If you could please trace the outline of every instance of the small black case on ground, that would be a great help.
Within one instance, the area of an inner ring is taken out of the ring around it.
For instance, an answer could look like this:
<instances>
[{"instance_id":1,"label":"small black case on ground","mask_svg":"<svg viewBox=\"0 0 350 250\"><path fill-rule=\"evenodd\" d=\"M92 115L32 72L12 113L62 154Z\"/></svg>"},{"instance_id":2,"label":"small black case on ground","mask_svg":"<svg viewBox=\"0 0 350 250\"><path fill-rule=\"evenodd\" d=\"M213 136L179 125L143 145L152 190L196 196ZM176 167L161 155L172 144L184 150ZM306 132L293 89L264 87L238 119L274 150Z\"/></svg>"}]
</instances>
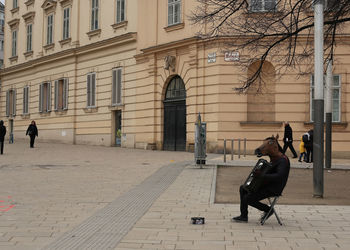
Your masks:
<instances>
[{"instance_id":1,"label":"small black case on ground","mask_svg":"<svg viewBox=\"0 0 350 250\"><path fill-rule=\"evenodd\" d=\"M192 217L191 220L191 224L202 225L200 224L205 224L205 218L203 217Z\"/></svg>"}]
</instances>

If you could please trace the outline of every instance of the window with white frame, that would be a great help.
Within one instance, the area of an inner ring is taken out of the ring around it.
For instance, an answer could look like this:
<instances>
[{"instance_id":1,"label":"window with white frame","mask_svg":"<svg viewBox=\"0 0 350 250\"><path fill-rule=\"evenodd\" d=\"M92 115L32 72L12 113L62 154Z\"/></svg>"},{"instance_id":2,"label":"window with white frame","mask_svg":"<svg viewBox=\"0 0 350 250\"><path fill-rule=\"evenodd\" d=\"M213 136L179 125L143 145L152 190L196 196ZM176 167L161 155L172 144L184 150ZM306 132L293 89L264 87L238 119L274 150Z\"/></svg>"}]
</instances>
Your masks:
<instances>
[{"instance_id":1,"label":"window with white frame","mask_svg":"<svg viewBox=\"0 0 350 250\"><path fill-rule=\"evenodd\" d=\"M168 0L168 26L176 24L181 23L181 0Z\"/></svg>"},{"instance_id":2,"label":"window with white frame","mask_svg":"<svg viewBox=\"0 0 350 250\"><path fill-rule=\"evenodd\" d=\"M122 102L122 68L117 68L112 70L112 105L120 105Z\"/></svg>"},{"instance_id":3,"label":"window with white frame","mask_svg":"<svg viewBox=\"0 0 350 250\"><path fill-rule=\"evenodd\" d=\"M12 33L12 47L11 56L13 57L17 56L17 30L13 30Z\"/></svg>"},{"instance_id":4,"label":"window with white frame","mask_svg":"<svg viewBox=\"0 0 350 250\"><path fill-rule=\"evenodd\" d=\"M99 29L99 0L91 0L91 31Z\"/></svg>"},{"instance_id":5,"label":"window with white frame","mask_svg":"<svg viewBox=\"0 0 350 250\"><path fill-rule=\"evenodd\" d=\"M17 8L18 6L18 0L13 0L13 9Z\"/></svg>"},{"instance_id":6,"label":"window with white frame","mask_svg":"<svg viewBox=\"0 0 350 250\"><path fill-rule=\"evenodd\" d=\"M29 86L27 86L23 88L23 114L29 114Z\"/></svg>"},{"instance_id":7,"label":"window with white frame","mask_svg":"<svg viewBox=\"0 0 350 250\"><path fill-rule=\"evenodd\" d=\"M96 105L96 73L89 73L87 76L87 106L88 108L97 106Z\"/></svg>"},{"instance_id":8,"label":"window with white frame","mask_svg":"<svg viewBox=\"0 0 350 250\"><path fill-rule=\"evenodd\" d=\"M125 21L125 0L116 0L116 23L119 23Z\"/></svg>"},{"instance_id":9,"label":"window with white frame","mask_svg":"<svg viewBox=\"0 0 350 250\"><path fill-rule=\"evenodd\" d=\"M39 112L42 113L50 112L51 110L51 82L47 82L40 84L39 97Z\"/></svg>"},{"instance_id":10,"label":"window with white frame","mask_svg":"<svg viewBox=\"0 0 350 250\"><path fill-rule=\"evenodd\" d=\"M55 81L55 89L54 94L55 92L54 109L57 111L64 110L68 109L68 79L66 78L62 79L60 79Z\"/></svg>"},{"instance_id":11,"label":"window with white frame","mask_svg":"<svg viewBox=\"0 0 350 250\"><path fill-rule=\"evenodd\" d=\"M341 120L341 79L340 75L333 75L332 97L332 122L340 122ZM313 103L315 92L314 87L315 89L314 82L314 77L312 74L311 78L310 95L310 120L314 122L314 110ZM325 76L323 82L325 83ZM324 93L325 91L325 85L324 87Z\"/></svg>"},{"instance_id":12,"label":"window with white frame","mask_svg":"<svg viewBox=\"0 0 350 250\"><path fill-rule=\"evenodd\" d=\"M275 11L277 8L277 0L251 0L250 10L254 12L262 12Z\"/></svg>"},{"instance_id":13,"label":"window with white frame","mask_svg":"<svg viewBox=\"0 0 350 250\"><path fill-rule=\"evenodd\" d=\"M27 24L27 28L26 30L27 32L26 39L27 37L26 50L28 52L32 51L32 24Z\"/></svg>"},{"instance_id":14,"label":"window with white frame","mask_svg":"<svg viewBox=\"0 0 350 250\"><path fill-rule=\"evenodd\" d=\"M6 116L8 117L12 117L16 115L16 91L15 89L11 89L6 92Z\"/></svg>"},{"instance_id":15,"label":"window with white frame","mask_svg":"<svg viewBox=\"0 0 350 250\"><path fill-rule=\"evenodd\" d=\"M47 37L46 44L48 45L53 43L53 25L54 19L53 14L51 14L47 16Z\"/></svg>"},{"instance_id":16,"label":"window with white frame","mask_svg":"<svg viewBox=\"0 0 350 250\"><path fill-rule=\"evenodd\" d=\"M63 10L63 40L68 39L70 36L70 7L68 7Z\"/></svg>"}]
</instances>

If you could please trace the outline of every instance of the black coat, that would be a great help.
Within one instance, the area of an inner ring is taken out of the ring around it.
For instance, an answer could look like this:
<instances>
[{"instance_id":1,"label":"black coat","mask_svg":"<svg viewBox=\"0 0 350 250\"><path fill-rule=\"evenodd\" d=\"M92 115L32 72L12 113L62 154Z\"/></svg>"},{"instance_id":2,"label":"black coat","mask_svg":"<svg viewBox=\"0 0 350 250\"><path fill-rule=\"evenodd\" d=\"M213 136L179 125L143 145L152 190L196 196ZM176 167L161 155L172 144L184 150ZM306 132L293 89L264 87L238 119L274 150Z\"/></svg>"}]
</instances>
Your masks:
<instances>
[{"instance_id":1,"label":"black coat","mask_svg":"<svg viewBox=\"0 0 350 250\"><path fill-rule=\"evenodd\" d=\"M38 136L38 130L36 126L37 125L30 124L26 132L26 135L34 136Z\"/></svg>"},{"instance_id":2,"label":"black coat","mask_svg":"<svg viewBox=\"0 0 350 250\"><path fill-rule=\"evenodd\" d=\"M0 141L4 141L4 140L6 133L6 127L4 125L0 125Z\"/></svg>"},{"instance_id":3,"label":"black coat","mask_svg":"<svg viewBox=\"0 0 350 250\"><path fill-rule=\"evenodd\" d=\"M272 166L271 171L267 173L263 176L264 182L264 186L263 188L276 195L281 195L284 188L287 182L289 174L290 168L290 164L289 160L286 156L282 156L282 157L273 162L272 161Z\"/></svg>"},{"instance_id":4,"label":"black coat","mask_svg":"<svg viewBox=\"0 0 350 250\"><path fill-rule=\"evenodd\" d=\"M286 142L287 140L285 139L288 139L288 142L292 142L293 141L293 137L292 133L293 135L292 129L289 124L285 126L284 135L283 141Z\"/></svg>"}]
</instances>

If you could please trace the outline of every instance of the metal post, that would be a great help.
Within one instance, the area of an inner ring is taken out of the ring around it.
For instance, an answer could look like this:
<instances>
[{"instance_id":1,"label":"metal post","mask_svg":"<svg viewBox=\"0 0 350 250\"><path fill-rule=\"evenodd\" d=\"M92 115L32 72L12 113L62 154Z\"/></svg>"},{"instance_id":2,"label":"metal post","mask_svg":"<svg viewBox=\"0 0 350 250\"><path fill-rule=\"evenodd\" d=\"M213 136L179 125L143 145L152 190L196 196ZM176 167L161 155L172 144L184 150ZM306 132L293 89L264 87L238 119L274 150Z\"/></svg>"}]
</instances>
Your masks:
<instances>
[{"instance_id":1,"label":"metal post","mask_svg":"<svg viewBox=\"0 0 350 250\"><path fill-rule=\"evenodd\" d=\"M223 151L224 155L224 161L226 164L226 139L224 139L224 153Z\"/></svg>"},{"instance_id":2,"label":"metal post","mask_svg":"<svg viewBox=\"0 0 350 250\"><path fill-rule=\"evenodd\" d=\"M326 168L331 168L332 156L332 89L333 83L332 64L332 60L327 61L327 67L326 88L325 102L326 122L326 147L325 164Z\"/></svg>"},{"instance_id":3,"label":"metal post","mask_svg":"<svg viewBox=\"0 0 350 250\"><path fill-rule=\"evenodd\" d=\"M246 146L247 140L248 139L244 138L244 157L246 157Z\"/></svg>"},{"instance_id":4,"label":"metal post","mask_svg":"<svg viewBox=\"0 0 350 250\"><path fill-rule=\"evenodd\" d=\"M323 0L314 0L314 31L315 69L314 75L315 83L315 96L313 104L314 110L314 120L313 153L314 154L313 161L313 177L314 197L318 197L322 198L324 189L323 184L323 175L324 141L324 113L323 84L323 47L324 42L323 31Z\"/></svg>"},{"instance_id":5,"label":"metal post","mask_svg":"<svg viewBox=\"0 0 350 250\"><path fill-rule=\"evenodd\" d=\"M241 151L240 153L241 143L241 139L238 139L238 157L240 160Z\"/></svg>"},{"instance_id":6,"label":"metal post","mask_svg":"<svg viewBox=\"0 0 350 250\"><path fill-rule=\"evenodd\" d=\"M231 160L234 160L234 139L231 139Z\"/></svg>"}]
</instances>

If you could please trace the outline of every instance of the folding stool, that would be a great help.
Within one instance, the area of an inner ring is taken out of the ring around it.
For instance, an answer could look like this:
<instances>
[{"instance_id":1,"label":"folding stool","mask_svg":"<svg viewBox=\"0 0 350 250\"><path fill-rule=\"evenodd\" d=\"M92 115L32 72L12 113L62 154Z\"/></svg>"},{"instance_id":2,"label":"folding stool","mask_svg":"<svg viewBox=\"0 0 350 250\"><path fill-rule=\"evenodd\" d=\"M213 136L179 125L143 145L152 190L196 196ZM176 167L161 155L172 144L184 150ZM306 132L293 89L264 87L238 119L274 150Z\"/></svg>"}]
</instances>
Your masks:
<instances>
[{"instance_id":1,"label":"folding stool","mask_svg":"<svg viewBox=\"0 0 350 250\"><path fill-rule=\"evenodd\" d=\"M273 213L274 213L279 224L282 225L282 223L275 210L274 207L278 200L280 196L275 196L273 197L269 197L267 198L269 202L270 206L270 210L269 210L268 214ZM264 225L265 221L271 216L267 216L261 220L261 225Z\"/></svg>"}]
</instances>

